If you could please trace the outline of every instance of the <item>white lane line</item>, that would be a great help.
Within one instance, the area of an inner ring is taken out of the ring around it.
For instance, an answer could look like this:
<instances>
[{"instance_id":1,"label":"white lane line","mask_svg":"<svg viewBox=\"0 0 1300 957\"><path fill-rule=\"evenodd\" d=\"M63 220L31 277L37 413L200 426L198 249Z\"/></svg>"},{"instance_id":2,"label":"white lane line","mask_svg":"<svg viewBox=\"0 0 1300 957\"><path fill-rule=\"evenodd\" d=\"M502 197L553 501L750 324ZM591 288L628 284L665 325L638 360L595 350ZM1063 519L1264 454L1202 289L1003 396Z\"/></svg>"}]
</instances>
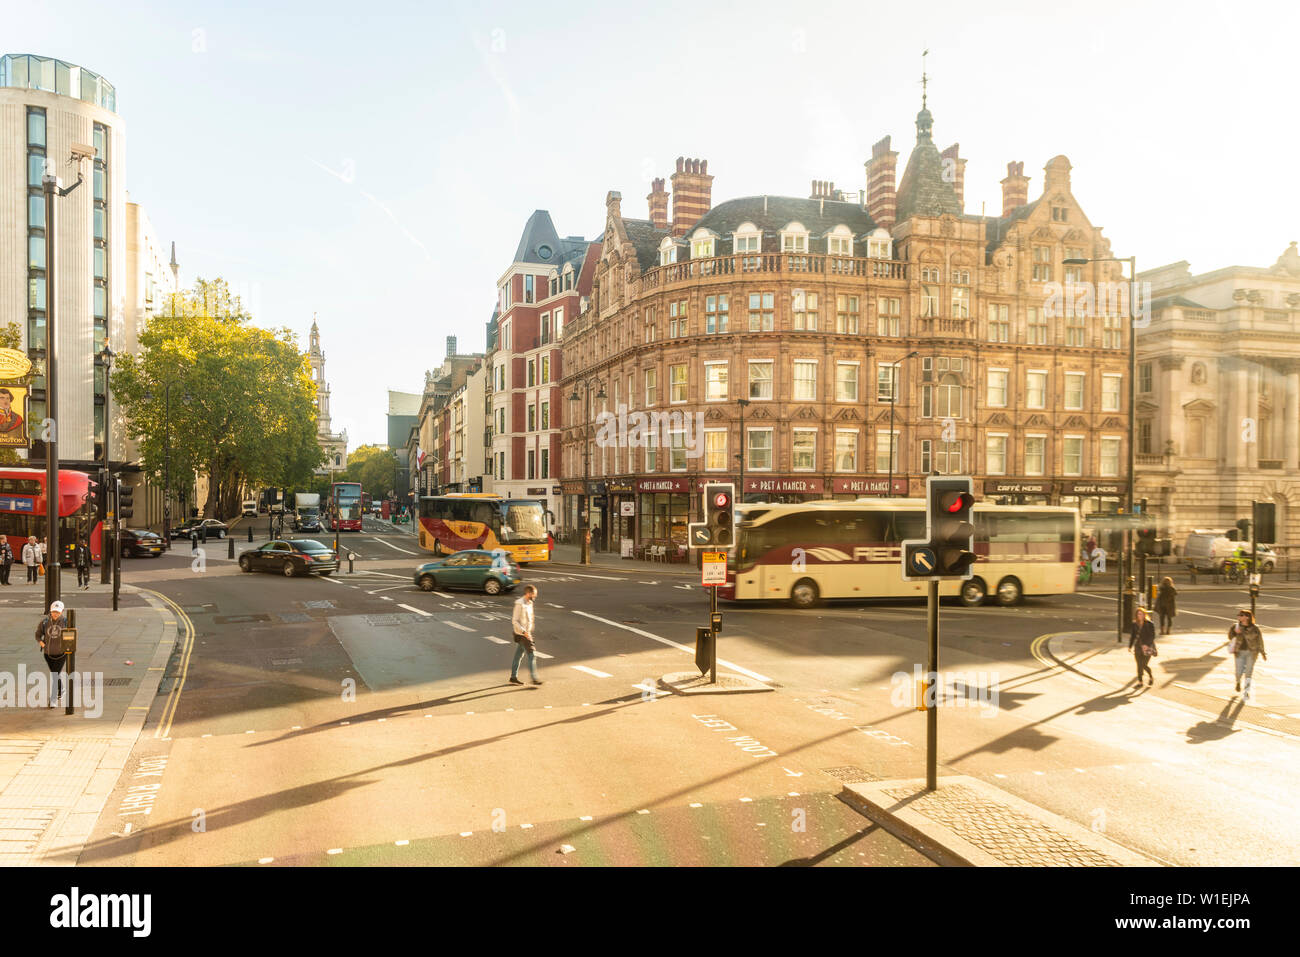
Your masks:
<instances>
[{"instance_id":1,"label":"white lane line","mask_svg":"<svg viewBox=\"0 0 1300 957\"><path fill-rule=\"evenodd\" d=\"M384 544L393 549L408 555L415 555L419 553L409 551L398 547L380 538L372 536L372 540Z\"/></svg>"},{"instance_id":2,"label":"white lane line","mask_svg":"<svg viewBox=\"0 0 1300 957\"><path fill-rule=\"evenodd\" d=\"M609 678L613 675L585 666L579 665L577 666L571 666L574 670L578 670L585 673L598 678Z\"/></svg>"},{"instance_id":3,"label":"white lane line","mask_svg":"<svg viewBox=\"0 0 1300 957\"><path fill-rule=\"evenodd\" d=\"M539 651L534 651L536 657L542 659L553 659L553 656L543 652Z\"/></svg>"},{"instance_id":4,"label":"white lane line","mask_svg":"<svg viewBox=\"0 0 1300 957\"><path fill-rule=\"evenodd\" d=\"M564 606L548 602L548 606L556 608L559 609L563 609Z\"/></svg>"},{"instance_id":5,"label":"white lane line","mask_svg":"<svg viewBox=\"0 0 1300 957\"><path fill-rule=\"evenodd\" d=\"M469 633L474 633L474 629L464 626L452 621L445 621L444 624L461 631Z\"/></svg>"},{"instance_id":6,"label":"white lane line","mask_svg":"<svg viewBox=\"0 0 1300 957\"><path fill-rule=\"evenodd\" d=\"M1236 618L1231 618L1192 611L1184 608L1178 614L1187 614L1210 618L1221 621L1235 622ZM1118 601L1114 597L1102 595L1098 595L1080 591L1075 593L1083 596L1096 598L1109 601Z\"/></svg>"},{"instance_id":7,"label":"white lane line","mask_svg":"<svg viewBox=\"0 0 1300 957\"><path fill-rule=\"evenodd\" d=\"M582 611L574 611L575 614L584 617L649 638L693 656L696 653L694 649L646 631ZM718 658L718 664L739 672L761 682L770 683L772 679L740 666L732 662Z\"/></svg>"},{"instance_id":8,"label":"white lane line","mask_svg":"<svg viewBox=\"0 0 1300 957\"><path fill-rule=\"evenodd\" d=\"M443 598L450 599L454 600L455 596L442 592L438 591L434 591L433 594Z\"/></svg>"},{"instance_id":9,"label":"white lane line","mask_svg":"<svg viewBox=\"0 0 1300 957\"><path fill-rule=\"evenodd\" d=\"M510 642L495 636L489 635L483 635L482 637L494 643L501 644L510 644Z\"/></svg>"},{"instance_id":10,"label":"white lane line","mask_svg":"<svg viewBox=\"0 0 1300 957\"><path fill-rule=\"evenodd\" d=\"M324 581L341 585L345 583L341 581L331 577L321 576L318 575L317 578Z\"/></svg>"},{"instance_id":11,"label":"white lane line","mask_svg":"<svg viewBox=\"0 0 1300 957\"><path fill-rule=\"evenodd\" d=\"M627 581L628 579L621 577L617 577L587 574L573 572L553 570L544 571L528 568L526 570L529 576L537 574L551 574L559 576L587 578L610 581Z\"/></svg>"},{"instance_id":12,"label":"white lane line","mask_svg":"<svg viewBox=\"0 0 1300 957\"><path fill-rule=\"evenodd\" d=\"M432 617L432 613L426 611L406 604L399 603L398 607L400 607L414 613L427 617Z\"/></svg>"}]
</instances>

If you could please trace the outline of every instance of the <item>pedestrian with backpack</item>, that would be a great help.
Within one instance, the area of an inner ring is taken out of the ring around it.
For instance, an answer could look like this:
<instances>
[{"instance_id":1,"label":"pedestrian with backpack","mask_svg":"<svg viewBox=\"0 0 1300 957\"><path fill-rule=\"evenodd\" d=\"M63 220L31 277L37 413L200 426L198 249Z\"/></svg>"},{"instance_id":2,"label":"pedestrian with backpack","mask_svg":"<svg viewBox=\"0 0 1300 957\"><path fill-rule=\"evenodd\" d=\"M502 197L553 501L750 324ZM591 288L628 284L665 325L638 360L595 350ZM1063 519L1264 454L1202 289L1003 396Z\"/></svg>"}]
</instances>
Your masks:
<instances>
[{"instance_id":1,"label":"pedestrian with backpack","mask_svg":"<svg viewBox=\"0 0 1300 957\"><path fill-rule=\"evenodd\" d=\"M1253 614L1246 608L1238 611L1238 623L1228 629L1229 651L1235 657L1236 692L1242 692L1243 677L1245 684L1245 698L1250 699L1253 695L1253 671L1257 657L1267 658L1261 631L1255 622Z\"/></svg>"},{"instance_id":2,"label":"pedestrian with backpack","mask_svg":"<svg viewBox=\"0 0 1300 957\"><path fill-rule=\"evenodd\" d=\"M63 633L67 624L63 616L65 609L64 602L54 601L50 606L49 614L42 618L36 629L35 636L51 674L51 693L49 699L49 707L54 707L56 699L62 697L64 684L62 674L66 653L63 641ZM57 675L58 692L57 697L54 692Z\"/></svg>"},{"instance_id":3,"label":"pedestrian with backpack","mask_svg":"<svg viewBox=\"0 0 1300 957\"><path fill-rule=\"evenodd\" d=\"M1177 590L1171 577L1165 576L1162 581L1157 591L1154 607L1160 621L1161 634L1171 634L1173 621L1176 614L1176 600Z\"/></svg>"},{"instance_id":4,"label":"pedestrian with backpack","mask_svg":"<svg viewBox=\"0 0 1300 957\"><path fill-rule=\"evenodd\" d=\"M523 656L527 655L532 684L541 685L542 681L538 679L534 630L534 603L538 588L532 585L526 585L522 596L515 603L512 619L512 628L517 646L512 665L510 684L524 684L517 676Z\"/></svg>"},{"instance_id":5,"label":"pedestrian with backpack","mask_svg":"<svg viewBox=\"0 0 1300 957\"><path fill-rule=\"evenodd\" d=\"M1132 627L1129 648L1134 652L1137 669L1137 683L1140 688L1144 671L1148 678L1148 686L1154 685L1154 678L1149 665L1149 660L1157 655L1155 628L1144 608L1139 607L1136 612L1136 617Z\"/></svg>"}]
</instances>

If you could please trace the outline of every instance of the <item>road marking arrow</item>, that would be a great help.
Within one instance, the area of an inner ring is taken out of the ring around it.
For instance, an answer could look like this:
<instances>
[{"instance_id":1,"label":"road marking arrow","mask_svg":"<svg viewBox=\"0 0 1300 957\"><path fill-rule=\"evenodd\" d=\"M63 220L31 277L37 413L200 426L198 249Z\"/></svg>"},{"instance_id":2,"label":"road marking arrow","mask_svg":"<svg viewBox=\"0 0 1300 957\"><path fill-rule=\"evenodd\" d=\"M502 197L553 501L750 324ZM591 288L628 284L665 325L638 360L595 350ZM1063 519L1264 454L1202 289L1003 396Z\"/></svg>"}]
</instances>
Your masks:
<instances>
[{"instance_id":1,"label":"road marking arrow","mask_svg":"<svg viewBox=\"0 0 1300 957\"><path fill-rule=\"evenodd\" d=\"M783 769L788 776L795 777L803 776L803 772L796 772L786 768Z\"/></svg>"}]
</instances>

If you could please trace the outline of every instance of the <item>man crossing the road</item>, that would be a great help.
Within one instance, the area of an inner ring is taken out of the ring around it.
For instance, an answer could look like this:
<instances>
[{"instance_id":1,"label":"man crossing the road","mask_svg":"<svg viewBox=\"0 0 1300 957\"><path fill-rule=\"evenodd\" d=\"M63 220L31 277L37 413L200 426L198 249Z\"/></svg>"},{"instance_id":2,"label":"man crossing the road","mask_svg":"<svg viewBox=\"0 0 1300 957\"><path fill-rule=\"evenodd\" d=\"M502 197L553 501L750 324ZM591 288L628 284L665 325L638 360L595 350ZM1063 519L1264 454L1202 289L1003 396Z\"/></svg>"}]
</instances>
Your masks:
<instances>
[{"instance_id":1,"label":"man crossing the road","mask_svg":"<svg viewBox=\"0 0 1300 957\"><path fill-rule=\"evenodd\" d=\"M516 644L510 679L511 684L524 684L518 677L519 667L526 652L533 685L542 685L537 673L534 631L534 603L537 592L536 586L526 585L522 597L516 601L512 617L512 627Z\"/></svg>"}]
</instances>

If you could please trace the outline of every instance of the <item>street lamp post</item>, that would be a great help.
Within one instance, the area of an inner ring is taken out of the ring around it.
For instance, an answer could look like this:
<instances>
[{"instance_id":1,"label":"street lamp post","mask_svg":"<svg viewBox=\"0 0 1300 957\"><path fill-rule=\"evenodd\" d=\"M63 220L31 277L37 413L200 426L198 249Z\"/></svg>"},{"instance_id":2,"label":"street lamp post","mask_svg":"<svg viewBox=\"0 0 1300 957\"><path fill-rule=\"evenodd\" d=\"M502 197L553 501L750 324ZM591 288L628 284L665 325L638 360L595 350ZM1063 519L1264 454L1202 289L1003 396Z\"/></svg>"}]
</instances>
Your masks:
<instances>
[{"instance_id":1,"label":"street lamp post","mask_svg":"<svg viewBox=\"0 0 1300 957\"><path fill-rule=\"evenodd\" d=\"M590 445L591 391L593 384L598 388L597 399L607 398L603 383L599 378L593 377L584 381L577 382L570 398L570 402L579 402L582 398L577 390L580 385L584 388L586 396L586 416L583 423L584 480L584 496L585 512L581 553L581 562L585 565L590 565L591 513L590 475Z\"/></svg>"},{"instance_id":2,"label":"street lamp post","mask_svg":"<svg viewBox=\"0 0 1300 957\"><path fill-rule=\"evenodd\" d=\"M1123 552L1117 577L1117 641L1122 641L1125 627L1123 601L1126 572L1131 573L1133 564L1132 547L1132 529L1126 526L1132 521L1135 487L1135 408L1136 386L1136 302L1137 286L1135 257L1106 257L1102 258L1070 258L1063 260L1066 265L1079 265L1100 262L1128 262L1130 271L1131 283L1129 294L1130 327L1129 333L1128 422L1128 472Z\"/></svg>"},{"instance_id":3,"label":"street lamp post","mask_svg":"<svg viewBox=\"0 0 1300 957\"><path fill-rule=\"evenodd\" d=\"M893 497L893 478L895 449L898 444L894 430L894 410L899 392L897 377L898 366L905 360L920 355L916 350L892 363L890 410L889 444L889 461L888 497Z\"/></svg>"},{"instance_id":4,"label":"street lamp post","mask_svg":"<svg viewBox=\"0 0 1300 957\"><path fill-rule=\"evenodd\" d=\"M111 480L110 450L111 424L110 392L109 381L112 361L114 354L106 342L100 353L105 371L104 412L105 429L103 444L104 501L106 506L109 502L108 484ZM101 521L101 584L109 584L111 580L111 571L105 539L108 530L106 521ZM120 519L114 506L114 529ZM107 507L103 510L107 519Z\"/></svg>"}]
</instances>

